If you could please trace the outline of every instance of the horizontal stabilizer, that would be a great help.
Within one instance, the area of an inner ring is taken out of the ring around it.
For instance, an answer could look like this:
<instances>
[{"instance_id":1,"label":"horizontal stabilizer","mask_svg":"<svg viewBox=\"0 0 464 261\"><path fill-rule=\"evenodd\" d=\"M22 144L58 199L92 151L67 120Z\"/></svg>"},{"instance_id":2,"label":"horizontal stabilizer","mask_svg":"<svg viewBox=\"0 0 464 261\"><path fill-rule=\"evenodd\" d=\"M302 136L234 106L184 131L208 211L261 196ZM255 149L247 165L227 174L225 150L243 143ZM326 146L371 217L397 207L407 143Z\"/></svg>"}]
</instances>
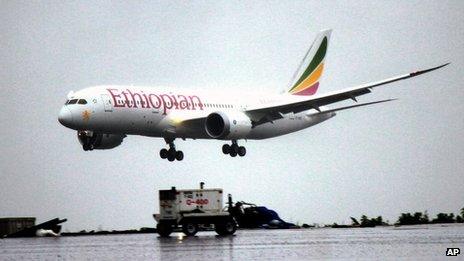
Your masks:
<instances>
[{"instance_id":1,"label":"horizontal stabilizer","mask_svg":"<svg viewBox=\"0 0 464 261\"><path fill-rule=\"evenodd\" d=\"M387 100L383 100L371 102L358 104L332 109L323 111L320 113L327 113L339 111L353 108L370 105L387 102L396 100L398 99L385 99Z\"/></svg>"}]
</instances>

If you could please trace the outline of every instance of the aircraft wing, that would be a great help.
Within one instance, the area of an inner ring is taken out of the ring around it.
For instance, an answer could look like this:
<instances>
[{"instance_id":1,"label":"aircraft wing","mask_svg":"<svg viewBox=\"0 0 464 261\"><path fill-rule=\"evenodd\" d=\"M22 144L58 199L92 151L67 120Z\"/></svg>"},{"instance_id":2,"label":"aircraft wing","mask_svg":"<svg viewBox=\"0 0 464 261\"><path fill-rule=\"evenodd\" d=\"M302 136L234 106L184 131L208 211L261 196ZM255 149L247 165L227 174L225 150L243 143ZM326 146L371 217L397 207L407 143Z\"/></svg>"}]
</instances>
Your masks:
<instances>
[{"instance_id":1,"label":"aircraft wing","mask_svg":"<svg viewBox=\"0 0 464 261\"><path fill-rule=\"evenodd\" d=\"M255 123L257 125L275 120L283 117L283 114L292 113L298 113L306 110L313 109L321 112L320 107L326 105L350 99L357 102L356 97L366 94L371 92L372 88L398 81L410 78L429 72L439 69L449 64L448 63L435 67L401 75L375 82L365 84L358 86L313 96L301 98L292 102L288 102L280 104L275 104L264 107L248 108L245 112Z\"/></svg>"},{"instance_id":2,"label":"aircraft wing","mask_svg":"<svg viewBox=\"0 0 464 261\"><path fill-rule=\"evenodd\" d=\"M190 111L188 114L184 111L175 111L169 114L169 115L166 119L169 123L172 128L167 132L176 132L175 128L182 127L195 132L204 131L204 127L205 121L208 115L208 114L203 111L196 110L198 111Z\"/></svg>"}]
</instances>

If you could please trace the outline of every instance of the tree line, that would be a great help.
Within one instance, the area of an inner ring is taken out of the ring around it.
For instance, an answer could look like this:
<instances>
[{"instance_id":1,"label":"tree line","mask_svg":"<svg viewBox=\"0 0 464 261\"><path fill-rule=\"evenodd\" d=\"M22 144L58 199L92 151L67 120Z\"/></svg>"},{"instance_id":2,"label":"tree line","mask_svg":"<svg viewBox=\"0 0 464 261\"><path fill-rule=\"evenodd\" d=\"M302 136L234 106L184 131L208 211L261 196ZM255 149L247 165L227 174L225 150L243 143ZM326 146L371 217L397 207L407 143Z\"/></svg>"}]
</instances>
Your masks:
<instances>
[{"instance_id":1,"label":"tree line","mask_svg":"<svg viewBox=\"0 0 464 261\"><path fill-rule=\"evenodd\" d=\"M454 213L438 213L434 219L430 219L426 210L423 214L422 212L408 213L401 213L394 225L413 225L424 224L447 223L464 223L464 208L460 209L460 214L455 215ZM351 227L374 227L377 226L390 225L388 221L383 220L382 216L371 218L363 214L358 221L355 217L351 217L352 223ZM339 225L335 223L331 227L350 227L345 225Z\"/></svg>"},{"instance_id":2,"label":"tree line","mask_svg":"<svg viewBox=\"0 0 464 261\"><path fill-rule=\"evenodd\" d=\"M396 225L410 225L423 224L446 223L464 223L464 208L462 208L459 214L455 215L454 213L440 213L434 218L430 220L426 210L424 213L420 212L415 212L414 214L408 213L402 213L395 224Z\"/></svg>"}]
</instances>

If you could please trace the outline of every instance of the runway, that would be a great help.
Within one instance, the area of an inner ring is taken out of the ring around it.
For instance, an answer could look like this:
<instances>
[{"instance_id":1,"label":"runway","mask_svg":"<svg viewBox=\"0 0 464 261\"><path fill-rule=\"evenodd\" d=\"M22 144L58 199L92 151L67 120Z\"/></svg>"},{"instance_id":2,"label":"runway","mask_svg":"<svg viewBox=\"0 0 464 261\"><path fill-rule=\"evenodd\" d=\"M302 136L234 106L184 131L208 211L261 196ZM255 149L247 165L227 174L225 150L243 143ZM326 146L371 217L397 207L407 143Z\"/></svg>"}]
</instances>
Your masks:
<instances>
[{"instance_id":1,"label":"runway","mask_svg":"<svg viewBox=\"0 0 464 261\"><path fill-rule=\"evenodd\" d=\"M326 228L283 230L238 230L235 236L227 237L219 237L213 232L201 232L192 238L182 237L181 233L175 233L169 238L159 238L157 234L90 236L49 238L4 239L0 240L0 260L21 260L40 259L53 260L57 259L76 260L90 259L95 260L198 260L287 260L330 259L395 259L399 258L414 259L432 259L445 258L446 249L452 247L460 247L462 252L464 248L464 224L454 224L442 225L429 225L393 227L359 228L346 228L340 229Z\"/></svg>"}]
</instances>

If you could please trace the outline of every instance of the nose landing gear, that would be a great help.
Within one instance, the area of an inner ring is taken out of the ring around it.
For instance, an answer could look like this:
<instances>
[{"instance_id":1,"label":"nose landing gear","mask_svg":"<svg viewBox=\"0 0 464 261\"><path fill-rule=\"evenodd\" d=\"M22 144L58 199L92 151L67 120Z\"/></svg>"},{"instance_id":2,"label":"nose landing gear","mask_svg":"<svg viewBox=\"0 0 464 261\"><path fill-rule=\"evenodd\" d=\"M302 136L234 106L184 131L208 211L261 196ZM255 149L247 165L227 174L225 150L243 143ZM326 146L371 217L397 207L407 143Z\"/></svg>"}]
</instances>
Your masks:
<instances>
[{"instance_id":1,"label":"nose landing gear","mask_svg":"<svg viewBox=\"0 0 464 261\"><path fill-rule=\"evenodd\" d=\"M78 131L78 138L80 142L82 145L84 151L90 151L94 149L94 143L96 138L93 134L92 132L86 131Z\"/></svg>"},{"instance_id":2,"label":"nose landing gear","mask_svg":"<svg viewBox=\"0 0 464 261\"><path fill-rule=\"evenodd\" d=\"M160 152L160 157L163 159L169 159L167 160L171 162L175 160L181 161L182 159L183 161L184 156L183 152L175 149L174 139L169 139L165 138L166 143L169 145L169 150L165 148L161 149Z\"/></svg>"},{"instance_id":3,"label":"nose landing gear","mask_svg":"<svg viewBox=\"0 0 464 261\"><path fill-rule=\"evenodd\" d=\"M224 154L228 154L232 157L236 157L237 155L241 157L245 156L246 154L246 148L243 146L238 146L237 141L233 139L232 144L233 145L225 144L222 147L222 151Z\"/></svg>"}]
</instances>

